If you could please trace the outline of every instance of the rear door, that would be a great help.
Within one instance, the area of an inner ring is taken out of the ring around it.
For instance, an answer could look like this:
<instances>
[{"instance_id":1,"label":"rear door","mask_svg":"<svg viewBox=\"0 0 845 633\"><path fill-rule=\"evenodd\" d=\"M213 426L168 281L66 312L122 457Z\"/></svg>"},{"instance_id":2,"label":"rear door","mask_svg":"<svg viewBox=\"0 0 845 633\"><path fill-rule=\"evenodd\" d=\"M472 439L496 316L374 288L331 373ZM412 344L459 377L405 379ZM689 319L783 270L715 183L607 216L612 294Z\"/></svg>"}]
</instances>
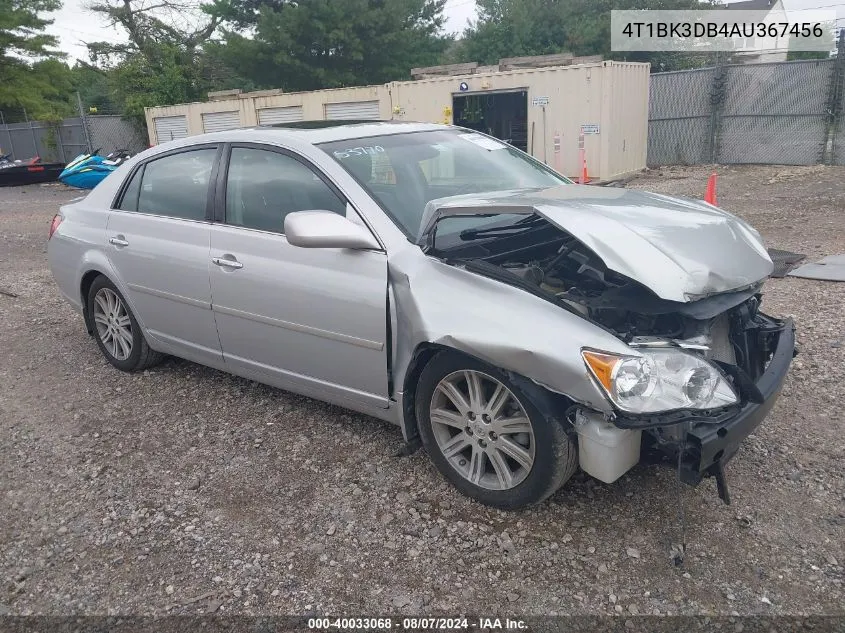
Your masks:
<instances>
[{"instance_id":1,"label":"rear door","mask_svg":"<svg viewBox=\"0 0 845 633\"><path fill-rule=\"evenodd\" d=\"M385 252L326 248L302 248L289 245L283 233L286 214L303 210L324 210L355 216L355 211L325 177L299 156L262 145L232 146L227 170L222 170L218 204L226 222L211 227L211 286L215 316L226 364L234 371L280 387L349 406L387 407L387 262Z\"/></svg>"},{"instance_id":2,"label":"rear door","mask_svg":"<svg viewBox=\"0 0 845 633\"><path fill-rule=\"evenodd\" d=\"M107 250L112 265L128 290L130 301L139 319L159 350L202 363L221 364L222 356L211 306L211 293L209 277L209 252L214 181L221 151L216 145L203 145L179 150L159 156L138 166L127 182L110 214L106 232Z\"/></svg>"}]
</instances>

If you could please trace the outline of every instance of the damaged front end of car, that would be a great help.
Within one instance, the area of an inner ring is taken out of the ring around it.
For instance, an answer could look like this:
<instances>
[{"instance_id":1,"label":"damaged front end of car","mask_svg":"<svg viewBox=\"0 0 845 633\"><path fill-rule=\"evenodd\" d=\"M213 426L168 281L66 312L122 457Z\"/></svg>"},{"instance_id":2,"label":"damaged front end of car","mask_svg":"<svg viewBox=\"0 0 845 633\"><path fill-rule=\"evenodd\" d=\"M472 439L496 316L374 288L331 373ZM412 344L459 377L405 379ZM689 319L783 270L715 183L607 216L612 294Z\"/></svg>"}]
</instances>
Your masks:
<instances>
[{"instance_id":1,"label":"damaged front end of car","mask_svg":"<svg viewBox=\"0 0 845 633\"><path fill-rule=\"evenodd\" d=\"M715 476L721 499L731 502L723 470L744 439L761 423L776 401L796 349L792 320L779 320L760 312L762 283L771 271L771 263L758 234L741 220L704 203L626 191L570 186L543 192L512 192L481 198L458 197L428 205L419 242L425 252L451 266L518 288L572 313L625 345L625 350L579 339L583 376L608 400L602 408L576 399L567 419L578 436L580 466L589 474L610 484L640 460L676 465L681 480L694 486L707 476ZM438 239L437 230L441 220L473 215L493 218L485 227L465 229L448 239ZM543 382L543 386L569 397L567 385ZM496 222L498 216L510 218L509 222Z\"/></svg>"},{"instance_id":2,"label":"damaged front end of car","mask_svg":"<svg viewBox=\"0 0 845 633\"><path fill-rule=\"evenodd\" d=\"M677 408L647 414L621 410L612 417L612 424L621 430L642 430L641 460L676 465L681 481L696 486L704 477L715 476L720 497L728 504L730 499L723 466L733 457L743 440L758 427L776 402L795 351L794 325L791 320L777 320L760 312L760 293L711 319L693 320L693 326L702 333L692 338L667 340L635 340L630 344L647 358L654 358L651 365L660 367L661 356L667 359L661 368L668 366L687 402L679 402ZM682 354L701 363L697 368L678 361ZM682 366L680 371L672 371L671 363ZM713 398L722 388L721 398Z\"/></svg>"}]
</instances>

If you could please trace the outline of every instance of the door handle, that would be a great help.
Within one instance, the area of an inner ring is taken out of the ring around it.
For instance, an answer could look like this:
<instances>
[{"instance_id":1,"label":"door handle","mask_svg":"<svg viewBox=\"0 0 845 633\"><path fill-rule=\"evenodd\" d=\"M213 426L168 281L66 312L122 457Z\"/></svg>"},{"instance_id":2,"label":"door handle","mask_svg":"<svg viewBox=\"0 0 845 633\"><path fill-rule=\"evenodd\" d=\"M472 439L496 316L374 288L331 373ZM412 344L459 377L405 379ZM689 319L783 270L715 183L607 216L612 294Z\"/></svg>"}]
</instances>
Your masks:
<instances>
[{"instance_id":1,"label":"door handle","mask_svg":"<svg viewBox=\"0 0 845 633\"><path fill-rule=\"evenodd\" d=\"M230 259L222 257L215 257L211 259L215 265L223 267L235 269L239 269L243 268L243 264L234 259Z\"/></svg>"},{"instance_id":2,"label":"door handle","mask_svg":"<svg viewBox=\"0 0 845 633\"><path fill-rule=\"evenodd\" d=\"M125 237L121 235L117 235L109 239L109 243L115 246L121 247L125 247L129 245L128 241L123 238Z\"/></svg>"}]
</instances>

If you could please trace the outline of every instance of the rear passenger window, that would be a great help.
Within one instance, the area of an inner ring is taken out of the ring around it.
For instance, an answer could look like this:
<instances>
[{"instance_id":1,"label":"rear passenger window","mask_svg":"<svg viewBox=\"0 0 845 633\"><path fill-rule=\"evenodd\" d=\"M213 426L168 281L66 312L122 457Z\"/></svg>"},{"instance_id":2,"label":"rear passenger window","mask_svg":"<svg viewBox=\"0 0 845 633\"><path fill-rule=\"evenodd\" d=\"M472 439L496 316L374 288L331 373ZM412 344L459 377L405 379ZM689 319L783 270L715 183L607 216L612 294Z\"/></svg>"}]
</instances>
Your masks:
<instances>
[{"instance_id":1,"label":"rear passenger window","mask_svg":"<svg viewBox=\"0 0 845 633\"><path fill-rule=\"evenodd\" d=\"M227 179L226 194L226 223L243 227L283 233L285 216L292 212L306 210L326 210L341 214L346 214L346 203L311 169L292 157L272 151L237 147L232 149Z\"/></svg>"},{"instance_id":2,"label":"rear passenger window","mask_svg":"<svg viewBox=\"0 0 845 633\"><path fill-rule=\"evenodd\" d=\"M144 169L142 166L136 170L124 192L121 200L117 207L118 209L128 211L137 211L138 205L138 201L140 190L140 185Z\"/></svg>"},{"instance_id":3,"label":"rear passenger window","mask_svg":"<svg viewBox=\"0 0 845 633\"><path fill-rule=\"evenodd\" d=\"M216 148L207 148L173 154L148 162L143 171L137 205L138 212L191 220L204 220L206 216L206 209L211 172L217 152ZM131 207L131 203L128 199L134 185L135 176L126 191L121 206L125 203Z\"/></svg>"}]
</instances>

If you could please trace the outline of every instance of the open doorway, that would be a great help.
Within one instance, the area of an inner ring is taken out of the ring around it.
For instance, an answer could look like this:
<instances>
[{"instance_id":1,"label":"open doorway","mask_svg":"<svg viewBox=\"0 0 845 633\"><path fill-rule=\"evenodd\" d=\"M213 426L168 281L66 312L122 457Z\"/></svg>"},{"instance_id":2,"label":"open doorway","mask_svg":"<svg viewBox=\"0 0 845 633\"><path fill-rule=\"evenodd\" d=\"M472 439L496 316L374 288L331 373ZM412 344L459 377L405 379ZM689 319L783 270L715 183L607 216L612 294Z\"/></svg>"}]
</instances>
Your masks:
<instances>
[{"instance_id":1,"label":"open doorway","mask_svg":"<svg viewBox=\"0 0 845 633\"><path fill-rule=\"evenodd\" d=\"M483 132L506 142L523 151L528 151L527 115L527 89L518 91L460 94L453 94L453 124Z\"/></svg>"}]
</instances>

